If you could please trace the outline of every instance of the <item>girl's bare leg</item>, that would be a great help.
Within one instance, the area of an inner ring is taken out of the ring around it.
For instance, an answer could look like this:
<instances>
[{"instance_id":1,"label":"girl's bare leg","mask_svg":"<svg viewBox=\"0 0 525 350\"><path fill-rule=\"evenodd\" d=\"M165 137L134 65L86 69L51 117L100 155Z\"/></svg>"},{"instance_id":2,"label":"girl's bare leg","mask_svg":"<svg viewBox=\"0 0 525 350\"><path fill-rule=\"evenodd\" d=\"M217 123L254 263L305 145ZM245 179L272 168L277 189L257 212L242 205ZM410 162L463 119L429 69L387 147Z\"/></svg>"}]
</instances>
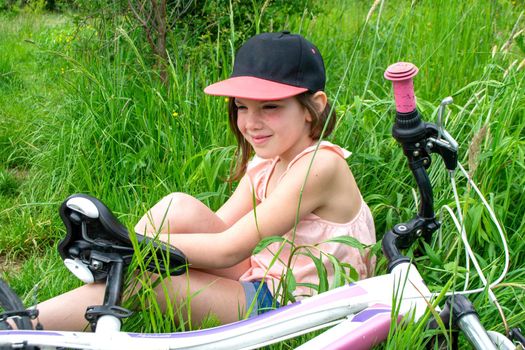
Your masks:
<instances>
[{"instance_id":1,"label":"girl's bare leg","mask_svg":"<svg viewBox=\"0 0 525 350\"><path fill-rule=\"evenodd\" d=\"M185 321L189 312L191 312L191 323L198 326L210 313L217 316L221 323L230 323L243 318L246 312L246 305L244 289L240 282L217 276L198 270L190 270L187 275L167 277L154 289L157 301L164 312L169 306L182 315ZM39 320L45 330L81 331L89 330L88 323L84 317L87 307L94 305L102 305L104 297L105 285L100 283L83 286L39 304L38 308L40 313Z\"/></svg>"},{"instance_id":2,"label":"girl's bare leg","mask_svg":"<svg viewBox=\"0 0 525 350\"><path fill-rule=\"evenodd\" d=\"M105 284L101 283L88 284L38 304L39 315L38 320L43 326L45 330L82 331L89 330L88 323L84 316L87 307L97 305L102 305L104 297L105 288Z\"/></svg>"},{"instance_id":3,"label":"girl's bare leg","mask_svg":"<svg viewBox=\"0 0 525 350\"><path fill-rule=\"evenodd\" d=\"M135 233L153 235L157 233L199 233L221 232L229 227L210 209L204 204L195 198L185 193L173 193L163 198L150 209L139 221L135 227Z\"/></svg>"},{"instance_id":4,"label":"girl's bare leg","mask_svg":"<svg viewBox=\"0 0 525 350\"><path fill-rule=\"evenodd\" d=\"M244 289L239 281L223 278L200 270L190 269L187 275L173 276L164 279L155 289L156 299L163 312L170 307L176 311L186 320L189 310L191 313L191 323L194 325L200 325L203 320L211 314L217 317L222 324L234 322L244 318L246 311L246 298Z\"/></svg>"},{"instance_id":5,"label":"girl's bare leg","mask_svg":"<svg viewBox=\"0 0 525 350\"><path fill-rule=\"evenodd\" d=\"M221 232L227 229L228 225L209 208L197 199L187 194L181 193L172 193L162 199L149 210L139 221L135 227L135 232L139 234L145 234L149 236L154 236L159 233L204 233ZM217 270L205 270L208 272L215 275L236 280L251 266L248 259L230 268Z\"/></svg>"}]
</instances>

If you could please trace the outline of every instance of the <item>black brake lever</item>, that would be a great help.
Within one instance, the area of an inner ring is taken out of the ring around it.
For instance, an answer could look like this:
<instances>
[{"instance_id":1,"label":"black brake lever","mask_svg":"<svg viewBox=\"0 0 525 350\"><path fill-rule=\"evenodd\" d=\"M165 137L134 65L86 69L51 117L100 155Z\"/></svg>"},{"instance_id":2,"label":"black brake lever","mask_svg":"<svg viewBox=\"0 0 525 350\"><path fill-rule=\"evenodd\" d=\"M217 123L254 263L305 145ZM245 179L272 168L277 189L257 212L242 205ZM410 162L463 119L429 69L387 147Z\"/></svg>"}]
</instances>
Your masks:
<instances>
[{"instance_id":1,"label":"black brake lever","mask_svg":"<svg viewBox=\"0 0 525 350\"><path fill-rule=\"evenodd\" d=\"M452 139L448 133L444 129L440 129L439 125L434 124L430 123L426 123L425 128L427 132L426 144L424 145L425 149L428 153L436 153L440 155L444 162L446 168L451 171L455 170L457 168L458 150L458 146L454 139ZM448 137L443 138L439 135L448 135Z\"/></svg>"}]
</instances>

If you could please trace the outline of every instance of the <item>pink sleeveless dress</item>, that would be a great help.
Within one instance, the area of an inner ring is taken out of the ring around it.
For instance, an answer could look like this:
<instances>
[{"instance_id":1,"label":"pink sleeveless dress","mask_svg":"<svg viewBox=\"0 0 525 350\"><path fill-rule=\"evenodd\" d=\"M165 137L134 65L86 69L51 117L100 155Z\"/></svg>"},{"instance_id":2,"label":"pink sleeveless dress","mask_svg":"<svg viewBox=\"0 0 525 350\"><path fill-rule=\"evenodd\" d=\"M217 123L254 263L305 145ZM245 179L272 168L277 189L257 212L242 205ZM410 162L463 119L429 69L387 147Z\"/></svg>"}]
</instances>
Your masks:
<instances>
[{"instance_id":1,"label":"pink sleeveless dress","mask_svg":"<svg viewBox=\"0 0 525 350\"><path fill-rule=\"evenodd\" d=\"M374 268L375 260L369 257L367 252L360 253L358 249L339 243L319 243L338 236L350 236L355 238L363 244L373 244L376 240L373 219L369 208L365 202L361 199L360 209L355 217L347 223L338 223L327 221L312 213L305 216L298 224L294 236L292 230L282 236L290 242L284 244L280 243L272 243L260 252L250 258L251 267L240 277L240 281L265 280L274 297L278 297L282 293L278 289L279 283L287 270L286 266L290 258L292 247L292 240L295 247L305 245L309 246L319 244L316 248L301 248L292 256L290 266L298 286L293 294L298 300L316 294L315 288L308 287L311 284L318 285L319 281L316 267L311 258L303 254L297 254L305 249L318 258L322 257L323 264L326 268L329 284L333 283L334 271L333 266L325 255L320 252L332 255L340 261L348 263L358 271L360 279L371 276ZM254 187L255 196L258 204L265 200L268 181L278 159L263 159L255 157L248 167L247 174L250 178ZM344 158L349 157L351 153L341 147L326 141L322 141L319 148L330 150ZM306 154L315 151L316 144L304 150L291 161L285 172L300 158ZM275 259L277 252L280 256Z\"/></svg>"}]
</instances>

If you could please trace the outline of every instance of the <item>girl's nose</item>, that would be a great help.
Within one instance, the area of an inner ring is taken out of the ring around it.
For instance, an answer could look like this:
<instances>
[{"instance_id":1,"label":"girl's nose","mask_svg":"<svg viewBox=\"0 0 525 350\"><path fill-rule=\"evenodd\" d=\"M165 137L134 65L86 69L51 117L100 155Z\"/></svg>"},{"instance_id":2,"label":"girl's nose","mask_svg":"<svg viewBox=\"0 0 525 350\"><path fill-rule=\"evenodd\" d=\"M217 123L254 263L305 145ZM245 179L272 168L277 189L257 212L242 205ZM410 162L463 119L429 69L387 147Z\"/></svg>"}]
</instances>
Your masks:
<instances>
[{"instance_id":1,"label":"girl's nose","mask_svg":"<svg viewBox=\"0 0 525 350\"><path fill-rule=\"evenodd\" d=\"M250 110L246 112L245 119L245 124L248 129L256 129L261 128L262 125L260 116L258 112L256 111L250 111Z\"/></svg>"}]
</instances>

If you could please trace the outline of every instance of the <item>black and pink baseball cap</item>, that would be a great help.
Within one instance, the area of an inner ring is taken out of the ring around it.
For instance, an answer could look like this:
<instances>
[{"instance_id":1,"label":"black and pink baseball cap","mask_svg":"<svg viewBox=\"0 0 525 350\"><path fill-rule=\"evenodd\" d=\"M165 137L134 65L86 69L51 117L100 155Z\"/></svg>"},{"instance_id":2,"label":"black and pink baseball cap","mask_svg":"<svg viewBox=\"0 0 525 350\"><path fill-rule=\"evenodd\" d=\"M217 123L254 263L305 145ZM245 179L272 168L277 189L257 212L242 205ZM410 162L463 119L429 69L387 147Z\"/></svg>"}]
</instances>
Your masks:
<instances>
[{"instance_id":1,"label":"black and pink baseball cap","mask_svg":"<svg viewBox=\"0 0 525 350\"><path fill-rule=\"evenodd\" d=\"M318 49L301 35L285 31L276 33L263 33L250 38L238 51L236 55L232 75L227 79L205 87L204 92L211 95L235 97L257 100L278 100L294 96L307 91L315 92L324 90L326 80L324 62Z\"/></svg>"}]
</instances>

